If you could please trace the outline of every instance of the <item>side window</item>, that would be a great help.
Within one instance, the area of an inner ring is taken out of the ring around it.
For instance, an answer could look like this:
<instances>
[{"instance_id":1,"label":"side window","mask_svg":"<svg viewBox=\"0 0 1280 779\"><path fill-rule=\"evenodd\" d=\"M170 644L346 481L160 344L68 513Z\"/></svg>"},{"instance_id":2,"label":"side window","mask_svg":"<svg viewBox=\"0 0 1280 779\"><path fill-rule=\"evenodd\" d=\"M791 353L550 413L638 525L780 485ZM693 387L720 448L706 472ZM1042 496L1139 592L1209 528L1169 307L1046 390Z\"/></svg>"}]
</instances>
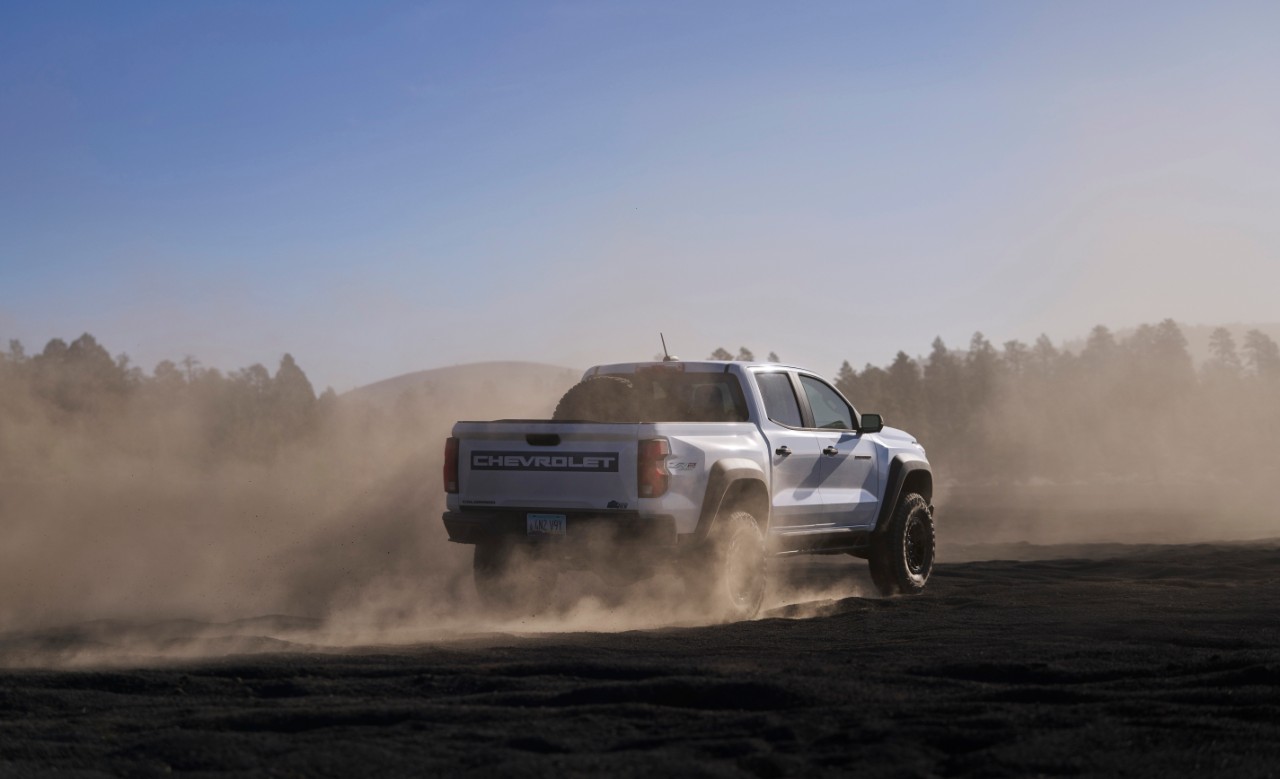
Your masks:
<instances>
[{"instance_id":1,"label":"side window","mask_svg":"<svg viewBox=\"0 0 1280 779\"><path fill-rule=\"evenodd\" d=\"M807 397L813 414L815 427L831 429L850 430L854 429L852 411L836 391L821 381L812 377L801 375L799 379Z\"/></svg>"},{"instance_id":2,"label":"side window","mask_svg":"<svg viewBox=\"0 0 1280 779\"><path fill-rule=\"evenodd\" d=\"M755 377L764 400L766 412L770 419L780 424L795 427L802 427L802 422L798 402L788 374L787 373L756 373Z\"/></svg>"}]
</instances>

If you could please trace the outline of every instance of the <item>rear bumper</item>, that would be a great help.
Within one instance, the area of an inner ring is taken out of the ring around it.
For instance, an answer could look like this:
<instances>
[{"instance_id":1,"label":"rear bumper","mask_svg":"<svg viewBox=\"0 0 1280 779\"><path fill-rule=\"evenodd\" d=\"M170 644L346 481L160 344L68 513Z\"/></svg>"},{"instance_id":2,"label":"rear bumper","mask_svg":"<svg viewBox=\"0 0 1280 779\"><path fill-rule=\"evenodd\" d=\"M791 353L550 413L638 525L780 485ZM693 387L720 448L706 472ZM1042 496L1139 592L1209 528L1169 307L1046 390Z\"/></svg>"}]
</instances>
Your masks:
<instances>
[{"instance_id":1,"label":"rear bumper","mask_svg":"<svg viewBox=\"0 0 1280 779\"><path fill-rule=\"evenodd\" d=\"M637 543L648 546L675 547L677 542L676 527L674 517L661 515L644 517L635 512L589 513L549 509L487 510L445 511L443 521L451 542L469 544L498 539L531 541L541 543ZM527 532L527 514L533 511L552 512L566 515L566 536L530 537Z\"/></svg>"}]
</instances>

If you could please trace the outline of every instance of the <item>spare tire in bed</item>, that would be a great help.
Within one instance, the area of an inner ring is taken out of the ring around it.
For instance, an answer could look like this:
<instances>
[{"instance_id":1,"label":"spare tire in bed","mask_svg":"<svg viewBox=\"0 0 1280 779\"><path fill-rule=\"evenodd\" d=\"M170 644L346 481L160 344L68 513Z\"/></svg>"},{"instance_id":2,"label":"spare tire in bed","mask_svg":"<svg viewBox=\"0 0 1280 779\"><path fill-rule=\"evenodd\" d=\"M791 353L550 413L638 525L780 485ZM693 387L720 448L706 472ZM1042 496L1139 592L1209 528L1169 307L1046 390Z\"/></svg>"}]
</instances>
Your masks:
<instances>
[{"instance_id":1,"label":"spare tire in bed","mask_svg":"<svg viewBox=\"0 0 1280 779\"><path fill-rule=\"evenodd\" d=\"M613 376L599 376L589 378L571 387L560 399L552 418L557 421L623 422L629 423L638 421L636 406L636 393L631 380Z\"/></svg>"}]
</instances>

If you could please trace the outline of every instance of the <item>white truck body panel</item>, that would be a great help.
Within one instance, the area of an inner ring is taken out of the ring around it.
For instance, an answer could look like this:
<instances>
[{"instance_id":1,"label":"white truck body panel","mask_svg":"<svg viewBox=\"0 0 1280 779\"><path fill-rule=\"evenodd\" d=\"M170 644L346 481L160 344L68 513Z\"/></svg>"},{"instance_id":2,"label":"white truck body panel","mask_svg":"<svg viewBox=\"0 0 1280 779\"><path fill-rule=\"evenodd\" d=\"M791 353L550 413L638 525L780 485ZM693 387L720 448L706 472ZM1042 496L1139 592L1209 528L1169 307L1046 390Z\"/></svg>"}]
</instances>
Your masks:
<instances>
[{"instance_id":1,"label":"white truck body panel","mask_svg":"<svg viewBox=\"0 0 1280 779\"><path fill-rule=\"evenodd\" d=\"M801 368L772 364L709 361L692 363L627 363L592 367L585 377L671 370L689 374L730 374L738 379L746 405L746 421L606 423L521 420L457 423L452 434L459 440L458 493L447 495L446 525L469 512L471 520L486 511L583 512L602 517L624 512L633 518L664 517L673 521L677 535L693 534L705 525L709 490L722 489L716 475L731 470L737 479L744 474L762 482L768 496L767 516L756 517L774 540L806 535L875 530L886 500L897 499L888 480L894 459L928 469L923 448L905 432L886 427L878 431L859 429L858 413L828 382ZM665 439L671 451L665 460L669 489L657 498L638 495L637 460L641 440ZM814 391L815 379L831 391L824 414L840 404L846 404L850 430L814 427L817 413L804 395ZM770 418L769 402L775 410L790 386L799 418L787 418L787 425ZM770 378L770 398L766 398L756 378L766 373L786 376Z\"/></svg>"},{"instance_id":2,"label":"white truck body panel","mask_svg":"<svg viewBox=\"0 0 1280 779\"><path fill-rule=\"evenodd\" d=\"M459 494L447 496L449 509L478 508L590 510L594 511L637 510L643 513L670 515L676 518L677 533L692 533L696 527L708 481L708 464L730 457L747 457L764 469L765 440L752 423L705 423L685 422L626 424L501 421L493 422L458 422L453 433L460 441ZM669 490L658 498L640 498L637 486L638 441L655 438L666 438L671 451L667 459ZM606 455L617 458L616 469L572 467ZM558 435L560 444L554 447L531 446L526 439L531 435ZM488 470L493 457L497 455L524 458L511 463L512 469ZM542 466L540 458L574 458L578 460L552 460Z\"/></svg>"}]
</instances>

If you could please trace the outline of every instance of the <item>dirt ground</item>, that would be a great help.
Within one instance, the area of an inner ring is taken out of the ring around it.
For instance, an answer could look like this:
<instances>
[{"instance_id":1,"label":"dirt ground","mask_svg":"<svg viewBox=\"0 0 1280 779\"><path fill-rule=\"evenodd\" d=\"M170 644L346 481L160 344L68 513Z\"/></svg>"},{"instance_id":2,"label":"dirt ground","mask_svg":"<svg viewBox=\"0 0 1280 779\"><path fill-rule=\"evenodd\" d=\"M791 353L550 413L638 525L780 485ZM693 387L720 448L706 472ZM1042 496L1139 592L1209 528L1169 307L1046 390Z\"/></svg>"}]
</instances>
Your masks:
<instances>
[{"instance_id":1,"label":"dirt ground","mask_svg":"<svg viewBox=\"0 0 1280 779\"><path fill-rule=\"evenodd\" d=\"M100 667L38 668L41 658L66 657L66 650L110 646L115 637L149 632L160 648L198 626L172 622L147 626L101 623L0 639L0 776L308 776L477 775L746 776L820 775L905 776L1280 776L1280 541L1212 545L964 548L938 567L925 596L884 600L850 597L783 606L750 623L606 633L489 633L424 644L343 648L307 643L305 620L264 619L201 632L206 659L176 661L140 655ZM823 559L785 573L865 591L864 568L855 561Z\"/></svg>"}]
</instances>

